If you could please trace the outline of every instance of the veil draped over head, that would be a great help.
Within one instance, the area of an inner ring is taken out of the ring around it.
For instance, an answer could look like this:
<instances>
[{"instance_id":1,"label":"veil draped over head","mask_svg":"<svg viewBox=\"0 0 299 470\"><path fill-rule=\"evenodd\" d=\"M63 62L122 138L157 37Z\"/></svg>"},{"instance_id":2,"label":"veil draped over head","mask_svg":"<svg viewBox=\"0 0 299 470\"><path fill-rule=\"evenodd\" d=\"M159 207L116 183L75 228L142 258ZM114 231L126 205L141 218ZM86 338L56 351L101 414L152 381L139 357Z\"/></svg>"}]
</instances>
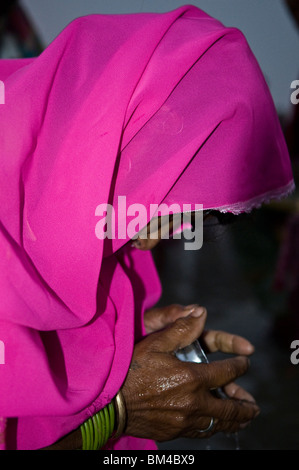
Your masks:
<instances>
[{"instance_id":1,"label":"veil draped over head","mask_svg":"<svg viewBox=\"0 0 299 470\"><path fill-rule=\"evenodd\" d=\"M144 310L155 304L160 294L160 285L150 254L136 251L128 243L128 237L100 240L95 236L96 206L107 202L117 209L118 196L126 196L127 206L141 202L146 208L155 203L202 204L204 209L215 209L237 213L250 210L273 198L288 195L294 186L288 153L273 103L261 71L242 33L238 29L226 27L194 6L187 5L170 12L121 15L93 15L76 19L66 27L41 55L32 59L0 60L0 79L5 87L5 104L0 105L0 294L0 339L5 347L5 363L0 365L0 416L12 418L7 447L34 449L49 445L81 424L86 418L109 402L121 386L128 370L136 337L136 317L141 321ZM152 448L154 443L126 437L114 444L115 448Z\"/></svg>"}]
</instances>

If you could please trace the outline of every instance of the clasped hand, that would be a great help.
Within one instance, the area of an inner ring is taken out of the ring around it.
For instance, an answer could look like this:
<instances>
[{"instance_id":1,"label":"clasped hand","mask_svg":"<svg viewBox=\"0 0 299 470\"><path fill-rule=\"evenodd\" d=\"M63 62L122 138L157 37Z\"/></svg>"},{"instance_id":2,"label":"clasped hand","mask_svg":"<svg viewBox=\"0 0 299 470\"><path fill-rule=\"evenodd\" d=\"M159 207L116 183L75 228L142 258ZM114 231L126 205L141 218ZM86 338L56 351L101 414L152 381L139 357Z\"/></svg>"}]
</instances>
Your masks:
<instances>
[{"instance_id":1,"label":"clasped hand","mask_svg":"<svg viewBox=\"0 0 299 470\"><path fill-rule=\"evenodd\" d=\"M259 409L251 395L238 385L234 381L248 370L249 363L248 356L254 352L253 346L244 338L221 331L204 331L207 314L206 309L197 305L183 307L179 305L171 305L164 308L155 308L145 313L144 322L148 335L135 345L132 362L122 389L127 409L127 421L126 434L137 437L152 439L160 442L180 437L195 438L208 437L217 432L235 432L249 424L259 413ZM190 344L201 336L204 347L210 352L220 351L224 353L236 354L237 356L204 364L182 362L174 356L177 350ZM217 398L211 391L219 387L227 394L227 399ZM213 417L214 426L207 432L199 432L208 428Z\"/></svg>"}]
</instances>

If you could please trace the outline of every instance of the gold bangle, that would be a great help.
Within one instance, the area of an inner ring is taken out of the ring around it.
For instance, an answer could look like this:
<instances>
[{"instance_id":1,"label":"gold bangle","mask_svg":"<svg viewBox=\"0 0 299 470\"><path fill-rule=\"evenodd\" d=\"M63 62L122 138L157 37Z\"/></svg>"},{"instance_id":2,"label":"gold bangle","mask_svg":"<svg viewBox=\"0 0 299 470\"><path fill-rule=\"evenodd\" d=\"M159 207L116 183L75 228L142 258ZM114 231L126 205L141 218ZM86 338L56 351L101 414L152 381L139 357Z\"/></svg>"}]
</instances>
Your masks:
<instances>
[{"instance_id":1,"label":"gold bangle","mask_svg":"<svg viewBox=\"0 0 299 470\"><path fill-rule=\"evenodd\" d=\"M114 439L118 439L123 433L125 429L126 425L126 408L124 398L122 393L120 389L114 399L115 404L116 416L117 426L115 434L113 436Z\"/></svg>"}]
</instances>

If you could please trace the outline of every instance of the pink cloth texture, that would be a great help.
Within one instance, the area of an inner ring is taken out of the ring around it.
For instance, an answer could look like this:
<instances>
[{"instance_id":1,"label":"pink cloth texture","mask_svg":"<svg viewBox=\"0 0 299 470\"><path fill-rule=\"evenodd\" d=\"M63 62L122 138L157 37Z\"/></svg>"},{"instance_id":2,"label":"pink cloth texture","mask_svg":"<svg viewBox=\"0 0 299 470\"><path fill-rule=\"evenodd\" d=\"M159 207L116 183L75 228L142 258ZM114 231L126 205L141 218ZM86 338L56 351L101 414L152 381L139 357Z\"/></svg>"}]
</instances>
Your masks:
<instances>
[{"instance_id":1,"label":"pink cloth texture","mask_svg":"<svg viewBox=\"0 0 299 470\"><path fill-rule=\"evenodd\" d=\"M5 363L0 365L0 416L7 418L6 449L37 449L51 444L79 426L88 417L103 407L114 397L124 381L130 364L135 341L145 333L142 321L144 311L158 301L161 291L159 279L150 253L138 251L131 246L128 236L102 240L95 237L96 207L106 202L117 208L118 196L126 196L127 206L138 202L148 209L151 204L203 204L204 209L212 208L237 213L250 210L273 198L286 196L294 187L290 161L273 102L259 66L242 33L234 28L228 28L190 4L169 12L120 15L92 15L76 19L68 25L37 58L0 60L0 78L5 86L5 104L0 106L0 264L0 339L5 346ZM113 445L114 449L156 449L154 441L123 437ZM125 215L119 212L118 221Z\"/></svg>"},{"instance_id":2,"label":"pink cloth texture","mask_svg":"<svg viewBox=\"0 0 299 470\"><path fill-rule=\"evenodd\" d=\"M6 423L6 419L2 417L0 419L0 450L5 450L6 447L5 442L5 437Z\"/></svg>"}]
</instances>

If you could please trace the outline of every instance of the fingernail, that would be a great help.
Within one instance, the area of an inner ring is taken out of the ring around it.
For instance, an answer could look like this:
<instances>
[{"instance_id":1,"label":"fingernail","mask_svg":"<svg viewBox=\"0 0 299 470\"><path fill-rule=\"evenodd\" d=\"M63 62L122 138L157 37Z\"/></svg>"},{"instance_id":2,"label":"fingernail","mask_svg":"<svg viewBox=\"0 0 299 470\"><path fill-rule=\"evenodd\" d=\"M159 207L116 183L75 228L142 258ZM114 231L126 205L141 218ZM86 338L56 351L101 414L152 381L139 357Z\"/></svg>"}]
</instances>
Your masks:
<instances>
[{"instance_id":1,"label":"fingernail","mask_svg":"<svg viewBox=\"0 0 299 470\"><path fill-rule=\"evenodd\" d=\"M246 346L246 353L249 354L253 354L255 350L254 346L250 343Z\"/></svg>"},{"instance_id":2,"label":"fingernail","mask_svg":"<svg viewBox=\"0 0 299 470\"><path fill-rule=\"evenodd\" d=\"M193 312L197 306L194 304L190 305L186 306L185 305L184 310L188 312L189 314Z\"/></svg>"},{"instance_id":3,"label":"fingernail","mask_svg":"<svg viewBox=\"0 0 299 470\"><path fill-rule=\"evenodd\" d=\"M200 317L206 312L206 309L203 307L195 306L197 307L193 307L193 308L190 312L190 314L191 316L199 318Z\"/></svg>"}]
</instances>

